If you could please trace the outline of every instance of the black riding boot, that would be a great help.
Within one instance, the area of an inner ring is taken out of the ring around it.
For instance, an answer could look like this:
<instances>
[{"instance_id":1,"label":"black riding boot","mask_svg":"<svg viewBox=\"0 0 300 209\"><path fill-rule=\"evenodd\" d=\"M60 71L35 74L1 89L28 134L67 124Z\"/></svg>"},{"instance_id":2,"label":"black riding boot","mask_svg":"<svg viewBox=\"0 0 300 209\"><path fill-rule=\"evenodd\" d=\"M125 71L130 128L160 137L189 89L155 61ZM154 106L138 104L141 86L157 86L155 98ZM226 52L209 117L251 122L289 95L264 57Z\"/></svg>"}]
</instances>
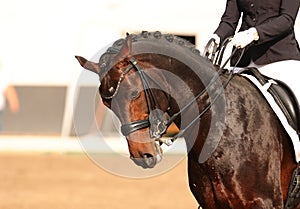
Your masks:
<instances>
[{"instance_id":1,"label":"black riding boot","mask_svg":"<svg viewBox=\"0 0 300 209\"><path fill-rule=\"evenodd\" d=\"M297 206L300 202L300 162L298 162L298 164L293 173L293 174L289 188L287 201L286 202L285 209L293 209L297 207Z\"/></svg>"}]
</instances>

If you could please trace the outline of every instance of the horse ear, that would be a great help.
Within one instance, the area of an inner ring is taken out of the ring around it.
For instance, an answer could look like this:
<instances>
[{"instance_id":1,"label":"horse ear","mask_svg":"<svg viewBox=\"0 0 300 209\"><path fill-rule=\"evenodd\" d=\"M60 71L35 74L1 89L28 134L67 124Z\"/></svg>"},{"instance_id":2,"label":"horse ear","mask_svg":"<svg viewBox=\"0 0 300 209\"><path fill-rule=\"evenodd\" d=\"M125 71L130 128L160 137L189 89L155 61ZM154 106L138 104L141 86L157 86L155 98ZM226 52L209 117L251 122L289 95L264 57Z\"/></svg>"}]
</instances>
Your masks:
<instances>
[{"instance_id":1,"label":"horse ear","mask_svg":"<svg viewBox=\"0 0 300 209\"><path fill-rule=\"evenodd\" d=\"M84 58L80 56L75 56L75 57L78 61L82 67L97 74L99 74L100 70L99 65L100 64L89 61Z\"/></svg>"},{"instance_id":2,"label":"horse ear","mask_svg":"<svg viewBox=\"0 0 300 209\"><path fill-rule=\"evenodd\" d=\"M123 57L125 56L127 57L131 55L132 45L132 40L131 36L127 33L127 37L126 37L123 45L120 51L120 53Z\"/></svg>"}]
</instances>

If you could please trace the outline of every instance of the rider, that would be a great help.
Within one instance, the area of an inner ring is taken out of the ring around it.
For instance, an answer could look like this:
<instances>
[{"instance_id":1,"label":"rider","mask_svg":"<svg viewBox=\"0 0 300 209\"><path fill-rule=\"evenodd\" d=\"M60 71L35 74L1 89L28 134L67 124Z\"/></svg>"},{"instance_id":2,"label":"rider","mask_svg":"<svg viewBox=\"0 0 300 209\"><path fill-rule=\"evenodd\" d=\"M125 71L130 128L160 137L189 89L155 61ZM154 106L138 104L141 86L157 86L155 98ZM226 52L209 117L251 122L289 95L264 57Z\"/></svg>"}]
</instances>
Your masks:
<instances>
[{"instance_id":1,"label":"rider","mask_svg":"<svg viewBox=\"0 0 300 209\"><path fill-rule=\"evenodd\" d=\"M300 0L227 0L226 8L219 25L213 35L216 43L219 44L228 37L233 36L232 43L234 47L240 48L231 59L231 65L239 67L257 67L263 75L284 81L294 92L297 98L300 99L300 85L298 84L300 72L300 50L295 35L294 26L300 3ZM236 63L242 48L246 49L240 61ZM235 34L241 15L242 15L242 22L239 31Z\"/></svg>"}]
</instances>

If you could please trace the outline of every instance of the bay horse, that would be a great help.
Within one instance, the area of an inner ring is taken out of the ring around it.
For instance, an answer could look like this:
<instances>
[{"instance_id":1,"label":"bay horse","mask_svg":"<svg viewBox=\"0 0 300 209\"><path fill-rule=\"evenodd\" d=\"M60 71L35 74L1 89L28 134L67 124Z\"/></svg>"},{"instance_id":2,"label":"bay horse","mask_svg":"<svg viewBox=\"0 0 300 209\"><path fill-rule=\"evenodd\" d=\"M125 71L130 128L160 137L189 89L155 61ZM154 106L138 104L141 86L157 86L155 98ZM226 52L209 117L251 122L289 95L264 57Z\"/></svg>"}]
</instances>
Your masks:
<instances>
[{"instance_id":1,"label":"bay horse","mask_svg":"<svg viewBox=\"0 0 300 209\"><path fill-rule=\"evenodd\" d=\"M176 36L159 32L144 32L140 34L128 34L126 38L117 40L101 57L98 64L79 56L75 56L82 67L99 75L100 83L99 90L103 103L115 113L122 125L121 129L126 138L131 159L138 165L144 168L153 168L162 158L162 150L160 146L164 142L161 137L172 120L180 129L179 136L184 137L188 151L188 169L189 187L195 198L203 209L226 209L283 208L287 197L289 185L293 171L297 166L291 141L278 118L257 88L245 77L238 75L232 77L227 71L219 70L210 62L201 55L194 45Z\"/></svg>"}]
</instances>

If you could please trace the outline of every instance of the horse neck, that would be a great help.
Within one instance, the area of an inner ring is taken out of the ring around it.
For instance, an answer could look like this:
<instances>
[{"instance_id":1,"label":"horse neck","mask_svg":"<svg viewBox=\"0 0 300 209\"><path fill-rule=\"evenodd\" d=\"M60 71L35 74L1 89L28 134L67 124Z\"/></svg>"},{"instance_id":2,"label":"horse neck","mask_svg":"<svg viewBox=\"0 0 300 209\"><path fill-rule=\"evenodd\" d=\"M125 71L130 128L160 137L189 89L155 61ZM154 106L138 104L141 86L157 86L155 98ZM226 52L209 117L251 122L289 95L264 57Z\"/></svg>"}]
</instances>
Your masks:
<instances>
[{"instance_id":1,"label":"horse neck","mask_svg":"<svg viewBox=\"0 0 300 209\"><path fill-rule=\"evenodd\" d=\"M146 56L140 57L140 61L148 64L150 63L155 66L156 69L161 69L160 71L163 75L169 92L167 93L171 96L169 115L172 115L182 110L182 108L195 98L195 96L205 89L205 85L207 85L216 72L212 66L207 64L207 62L200 57L196 67L193 69L189 66L181 62L176 59L161 55L153 54L149 54ZM202 111L208 103L208 95L206 91L198 100L191 105L185 115L189 115L194 117ZM185 125L181 123L184 123L186 125L191 121L183 122L181 117L174 121L178 125Z\"/></svg>"},{"instance_id":2,"label":"horse neck","mask_svg":"<svg viewBox=\"0 0 300 209\"><path fill-rule=\"evenodd\" d=\"M170 87L170 94L174 99L182 101L185 103L191 100L198 94L203 91L208 84L215 75L217 71L213 67L200 57L198 61L197 66L192 65L188 65L179 61L175 59L164 56L160 56L154 59L156 63L161 63L160 66L156 64L160 69L162 69L165 76L166 81ZM202 96L207 96L207 93Z\"/></svg>"}]
</instances>

